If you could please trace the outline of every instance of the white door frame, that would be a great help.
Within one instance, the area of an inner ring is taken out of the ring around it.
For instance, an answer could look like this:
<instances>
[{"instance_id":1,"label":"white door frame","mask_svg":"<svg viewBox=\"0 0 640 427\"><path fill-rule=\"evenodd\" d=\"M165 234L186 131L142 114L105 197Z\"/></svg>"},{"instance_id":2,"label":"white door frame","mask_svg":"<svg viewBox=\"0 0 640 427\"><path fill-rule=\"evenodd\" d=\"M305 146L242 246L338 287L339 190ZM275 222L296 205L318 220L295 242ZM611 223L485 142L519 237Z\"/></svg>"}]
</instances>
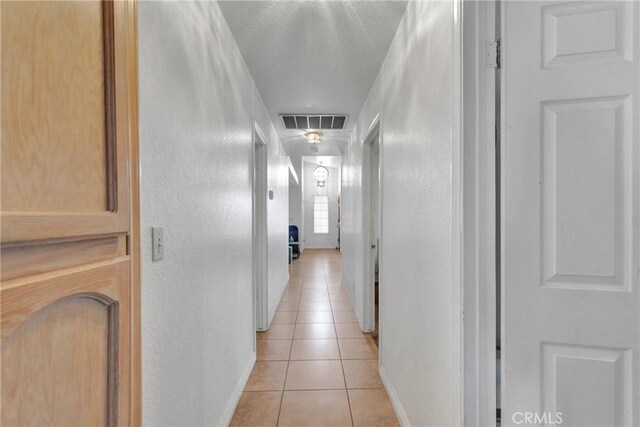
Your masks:
<instances>
[{"instance_id":1,"label":"white door frame","mask_svg":"<svg viewBox=\"0 0 640 427\"><path fill-rule=\"evenodd\" d=\"M497 318L496 293L497 268L496 225L496 69L488 66L489 42L496 41L496 1L464 1L463 32L463 199L464 209L463 240L464 372L464 425L496 425L497 391L496 344L496 322Z\"/></svg>"},{"instance_id":2,"label":"white door frame","mask_svg":"<svg viewBox=\"0 0 640 427\"><path fill-rule=\"evenodd\" d=\"M372 217L371 209L372 197L371 191L372 187L371 176L372 171L371 158L371 147L377 137L379 152L378 166L379 170L378 177L379 181L378 190L378 205L379 235L382 236L382 217L381 213L382 199L382 130L380 124L380 113L374 119L362 138L363 154L362 184L363 194L362 200L363 208L363 312L363 330L368 332L375 330L375 292L374 277L372 273L374 266L374 259L372 255L371 241ZM381 265L382 249L382 244L379 244L378 253L378 264ZM381 284L381 273L379 273L379 279ZM380 293L382 287L380 284Z\"/></svg>"},{"instance_id":3,"label":"white door frame","mask_svg":"<svg viewBox=\"0 0 640 427\"><path fill-rule=\"evenodd\" d=\"M268 310L267 279L268 275L267 248L267 172L267 140L257 123L253 120L252 133L252 212L252 252L254 300L254 317L256 330L265 331L268 327Z\"/></svg>"}]
</instances>

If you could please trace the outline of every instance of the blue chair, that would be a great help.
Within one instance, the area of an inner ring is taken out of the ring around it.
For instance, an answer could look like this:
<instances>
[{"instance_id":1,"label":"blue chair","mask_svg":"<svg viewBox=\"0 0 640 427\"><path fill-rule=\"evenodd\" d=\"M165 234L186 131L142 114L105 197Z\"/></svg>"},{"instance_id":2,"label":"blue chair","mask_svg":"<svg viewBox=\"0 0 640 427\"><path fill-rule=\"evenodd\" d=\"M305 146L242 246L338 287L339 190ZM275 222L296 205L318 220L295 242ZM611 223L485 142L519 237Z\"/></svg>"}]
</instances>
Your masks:
<instances>
[{"instance_id":1,"label":"blue chair","mask_svg":"<svg viewBox=\"0 0 640 427\"><path fill-rule=\"evenodd\" d=\"M299 234L298 227L294 225L290 225L289 228L289 244L292 249L294 258L298 258L300 256L299 243Z\"/></svg>"}]
</instances>

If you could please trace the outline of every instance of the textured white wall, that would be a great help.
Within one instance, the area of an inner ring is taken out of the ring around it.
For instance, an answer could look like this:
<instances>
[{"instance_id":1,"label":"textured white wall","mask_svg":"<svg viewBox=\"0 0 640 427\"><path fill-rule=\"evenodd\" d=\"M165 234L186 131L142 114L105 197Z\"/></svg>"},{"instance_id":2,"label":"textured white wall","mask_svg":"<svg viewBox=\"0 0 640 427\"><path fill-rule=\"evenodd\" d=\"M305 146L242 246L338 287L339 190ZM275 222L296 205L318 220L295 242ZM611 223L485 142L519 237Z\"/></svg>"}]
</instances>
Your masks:
<instances>
[{"instance_id":1,"label":"textured white wall","mask_svg":"<svg viewBox=\"0 0 640 427\"><path fill-rule=\"evenodd\" d=\"M316 180L313 176L313 170L318 165L308 162L303 162L303 173L304 177L303 182L304 193L303 208L304 221L308 226L304 228L305 248L336 248L338 236L337 225L338 216L337 213L337 201L339 194L339 174L337 168L327 167L329 171L329 177L323 190L318 189ZM325 195L329 196L329 234L314 234L313 206L315 195Z\"/></svg>"},{"instance_id":2,"label":"textured white wall","mask_svg":"<svg viewBox=\"0 0 640 427\"><path fill-rule=\"evenodd\" d=\"M454 425L459 422L457 371L454 354L458 349L457 334L455 269L453 265L454 199L453 176L455 126L454 119L454 2L434 1L410 2L381 70L363 108L345 154L343 173L343 280L353 299L357 316L362 321L363 287L362 183L362 138L377 114L381 112L382 208L380 327L381 373L402 422L418 426Z\"/></svg>"},{"instance_id":3,"label":"textured white wall","mask_svg":"<svg viewBox=\"0 0 640 427\"><path fill-rule=\"evenodd\" d=\"M288 181L286 157L241 55L215 2L144 2L139 5L141 200L142 260L143 411L144 425L215 425L227 422L253 362L255 341L252 300L251 246L252 224L251 191L252 119L256 120L269 140L269 187L276 197L268 202L269 313L273 313L287 279L287 249ZM166 244L164 260L151 263L150 226L163 226Z\"/></svg>"}]
</instances>

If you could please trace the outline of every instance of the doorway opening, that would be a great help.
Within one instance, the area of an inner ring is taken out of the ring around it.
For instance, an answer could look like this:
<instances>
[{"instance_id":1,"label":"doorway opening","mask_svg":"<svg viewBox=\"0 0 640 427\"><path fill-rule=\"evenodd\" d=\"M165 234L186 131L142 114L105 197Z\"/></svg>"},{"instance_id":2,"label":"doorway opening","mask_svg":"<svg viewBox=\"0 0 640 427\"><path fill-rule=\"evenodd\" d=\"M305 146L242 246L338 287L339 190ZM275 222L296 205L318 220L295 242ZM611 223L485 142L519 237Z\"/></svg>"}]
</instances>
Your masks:
<instances>
[{"instance_id":1,"label":"doorway opening","mask_svg":"<svg viewBox=\"0 0 640 427\"><path fill-rule=\"evenodd\" d=\"M380 131L377 118L364 140L363 173L363 212L364 216L363 220L364 240L365 245L364 252L364 295L365 301L364 306L365 330L370 330L375 343L379 344L380 258L380 246L381 226L380 203L381 198L380 179Z\"/></svg>"},{"instance_id":2,"label":"doorway opening","mask_svg":"<svg viewBox=\"0 0 640 427\"><path fill-rule=\"evenodd\" d=\"M342 156L302 156L302 187L303 199L302 214L305 226L303 234L304 245L305 249L337 249L339 245L339 204L341 184L341 174Z\"/></svg>"},{"instance_id":3,"label":"doorway opening","mask_svg":"<svg viewBox=\"0 0 640 427\"><path fill-rule=\"evenodd\" d=\"M255 327L257 331L265 331L268 327L267 292L267 175L267 152L266 139L255 122L253 136L254 141L253 146L252 215L253 221L253 243L252 251L254 295L254 313Z\"/></svg>"}]
</instances>

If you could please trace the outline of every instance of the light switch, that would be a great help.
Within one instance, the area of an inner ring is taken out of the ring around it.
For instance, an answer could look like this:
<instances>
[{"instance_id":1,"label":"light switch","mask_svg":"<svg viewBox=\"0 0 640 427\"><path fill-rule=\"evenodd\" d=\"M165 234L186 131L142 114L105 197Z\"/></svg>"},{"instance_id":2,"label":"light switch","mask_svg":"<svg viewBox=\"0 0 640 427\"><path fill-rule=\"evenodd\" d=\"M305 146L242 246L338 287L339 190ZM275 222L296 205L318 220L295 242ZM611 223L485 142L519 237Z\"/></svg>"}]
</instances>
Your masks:
<instances>
[{"instance_id":1,"label":"light switch","mask_svg":"<svg viewBox=\"0 0 640 427\"><path fill-rule=\"evenodd\" d=\"M273 200L274 198L274 192L273 190L269 190L268 193L269 200Z\"/></svg>"},{"instance_id":2,"label":"light switch","mask_svg":"<svg viewBox=\"0 0 640 427\"><path fill-rule=\"evenodd\" d=\"M164 256L164 247L163 228L159 227L152 227L152 245L153 243L152 252L152 260L157 261L162 260Z\"/></svg>"}]
</instances>

